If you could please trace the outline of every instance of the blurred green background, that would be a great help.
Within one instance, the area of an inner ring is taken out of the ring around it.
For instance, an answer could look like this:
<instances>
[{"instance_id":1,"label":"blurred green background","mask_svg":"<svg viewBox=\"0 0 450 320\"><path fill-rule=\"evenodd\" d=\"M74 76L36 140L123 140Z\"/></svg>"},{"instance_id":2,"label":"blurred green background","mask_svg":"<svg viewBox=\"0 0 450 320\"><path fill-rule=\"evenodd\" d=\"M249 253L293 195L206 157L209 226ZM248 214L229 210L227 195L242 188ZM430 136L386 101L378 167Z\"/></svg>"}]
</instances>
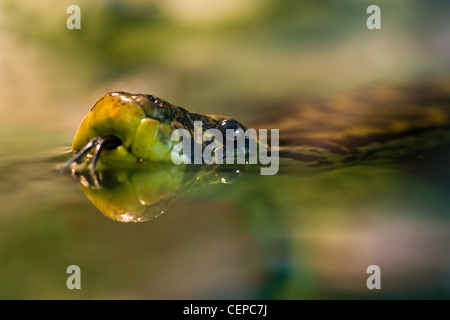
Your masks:
<instances>
[{"instance_id":1,"label":"blurred green background","mask_svg":"<svg viewBox=\"0 0 450 320\"><path fill-rule=\"evenodd\" d=\"M247 123L257 123L275 108L281 112L287 103L330 96L380 84L408 83L435 77L450 71L450 3L446 1L332 1L276 0L57 1L18 1L0 0L0 299L104 299L265 298L288 299L317 298L406 298L448 297L450 290L448 189L409 174L388 168L349 168L316 175L278 175L261 181L261 176L249 174L236 184L198 188L180 199L160 219L142 224L122 224L106 219L89 202L71 177L54 173L57 162L52 158L69 149L79 124L96 99L107 92L116 90L152 94L196 112L228 115ZM373 263L382 268L382 291L367 291L365 269ZM65 269L72 264L80 265L82 275L82 290L67 290ZM371 3L381 6L382 30L368 30L366 9ZM66 29L67 7L73 3L81 7L81 30Z\"/></svg>"}]
</instances>

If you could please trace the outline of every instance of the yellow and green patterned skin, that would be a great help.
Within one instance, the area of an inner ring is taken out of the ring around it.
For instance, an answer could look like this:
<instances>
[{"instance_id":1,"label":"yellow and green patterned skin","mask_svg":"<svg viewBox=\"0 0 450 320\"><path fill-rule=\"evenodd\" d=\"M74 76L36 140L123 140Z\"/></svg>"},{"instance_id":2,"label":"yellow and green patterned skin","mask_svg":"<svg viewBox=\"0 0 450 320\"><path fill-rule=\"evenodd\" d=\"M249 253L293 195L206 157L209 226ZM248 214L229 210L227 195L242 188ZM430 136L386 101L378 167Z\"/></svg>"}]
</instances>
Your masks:
<instances>
[{"instance_id":1,"label":"yellow and green patterned skin","mask_svg":"<svg viewBox=\"0 0 450 320\"><path fill-rule=\"evenodd\" d=\"M132 94L124 92L111 92L98 99L91 110L83 120L73 141L72 149L75 153L80 150L96 137L115 136L120 140L121 144L114 148L103 150L96 168L109 167L119 164L129 164L134 165L139 162L149 161L154 162L172 162L171 153L173 146L178 141L171 141L172 132L176 129L185 129L194 137L194 121L201 121L203 130L217 128L222 121L230 118L204 115L190 112L183 108L173 105L166 101L151 95L141 94Z\"/></svg>"}]
</instances>

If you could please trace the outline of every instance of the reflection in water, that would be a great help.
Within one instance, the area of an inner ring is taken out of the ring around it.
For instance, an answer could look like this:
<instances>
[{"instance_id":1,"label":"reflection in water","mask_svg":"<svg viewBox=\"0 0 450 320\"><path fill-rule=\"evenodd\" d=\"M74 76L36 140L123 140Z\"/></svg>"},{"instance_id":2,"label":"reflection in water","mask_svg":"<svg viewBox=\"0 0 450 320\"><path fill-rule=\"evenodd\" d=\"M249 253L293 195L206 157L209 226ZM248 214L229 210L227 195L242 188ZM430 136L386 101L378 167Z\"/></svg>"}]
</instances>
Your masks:
<instances>
[{"instance_id":1,"label":"reflection in water","mask_svg":"<svg viewBox=\"0 0 450 320\"><path fill-rule=\"evenodd\" d=\"M390 85L437 76L450 70L449 1L409 1L383 1L391 18L379 33L365 28L367 2L359 1L227 1L211 10L213 2L151 1L102 1L93 5L83 0L83 29L73 33L65 28L65 9L52 3L3 0L0 36L2 59L0 77L2 100L0 134L0 219L0 299L124 299L305 298L373 298L375 294L387 298L446 298L450 297L449 214L450 168L448 164L450 145L441 144L437 153L436 141L450 141L449 129L429 135L422 130L433 123L436 129L450 118L444 107L450 105L450 95L440 97L429 90L402 90L405 101ZM264 128L279 128L284 142L303 152L313 139L335 149L333 159L340 158L335 141L363 145L350 160L324 172L303 172L294 161L283 166L275 177L262 177L249 171L235 185L207 185L218 180L213 167L171 168L140 171L134 170L100 171L97 178L86 172L77 176L84 191L99 209L112 218L133 213L135 218L149 219L171 205L170 213L150 223L114 223L100 215L68 175L50 175L55 164L42 161L60 146L67 146L92 100L107 89L137 92L155 92L201 112L231 115ZM82 267L82 291L66 290L64 272L71 263ZM381 291L375 292L365 288L367 265L378 264L382 271ZM406 134L415 123L415 135L427 134L425 140L410 139L403 145L383 134L385 127ZM340 92L344 95L328 104L304 104L297 112L290 107L291 102L326 97ZM346 92L385 82L388 89L349 100ZM389 160L400 155L405 162L394 168ZM352 135L344 141L341 128L348 126ZM448 92L450 81L437 86ZM285 120L274 127L275 119ZM358 159L366 162L351 166Z\"/></svg>"},{"instance_id":2,"label":"reflection in water","mask_svg":"<svg viewBox=\"0 0 450 320\"><path fill-rule=\"evenodd\" d=\"M274 176L262 176L250 166L239 180L231 185L208 185L221 180L220 167L192 166L188 168L155 165L147 170L117 170L113 172L100 171L96 180L85 171L80 178L96 205L136 208L144 201L150 206L141 209L145 216L155 203L169 199L170 212L150 223L112 223L99 214L67 174L48 174L62 159L55 160L51 163L25 160L16 161L0 168L10 191L4 193L0 252L2 264L2 297L73 298L60 275L68 265L75 263L81 266L87 289L78 293L87 298L113 297L158 299L165 298L288 298L410 298L449 297L449 240L448 197L450 172L446 163L448 146L430 149L402 160L398 165L355 165L313 172L300 171L294 161L282 161L280 173ZM365 285L367 279L366 268L373 263L381 267L381 291L368 290ZM153 195L160 196L153 202L149 197ZM41 291L46 285L50 288L48 292ZM27 272L30 268L41 272ZM30 202L35 206L27 210Z\"/></svg>"},{"instance_id":3,"label":"reflection in water","mask_svg":"<svg viewBox=\"0 0 450 320\"><path fill-rule=\"evenodd\" d=\"M154 219L166 211L172 202L184 192L202 184L233 183L242 175L245 169L243 165L221 166L196 165L189 168L184 165L152 163L143 168L110 170L96 172L88 170L73 173L78 179L81 188L89 200L107 217L120 222L142 222Z\"/></svg>"}]
</instances>

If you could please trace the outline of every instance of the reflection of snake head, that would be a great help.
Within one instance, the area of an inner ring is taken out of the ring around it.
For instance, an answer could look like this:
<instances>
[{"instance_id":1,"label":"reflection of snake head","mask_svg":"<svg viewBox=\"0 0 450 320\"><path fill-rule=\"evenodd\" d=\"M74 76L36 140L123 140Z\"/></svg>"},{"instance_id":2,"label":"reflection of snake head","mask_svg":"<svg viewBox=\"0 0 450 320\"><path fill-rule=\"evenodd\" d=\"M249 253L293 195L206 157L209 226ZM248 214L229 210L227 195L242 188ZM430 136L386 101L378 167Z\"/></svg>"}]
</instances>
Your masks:
<instances>
[{"instance_id":1,"label":"reflection of snake head","mask_svg":"<svg viewBox=\"0 0 450 320\"><path fill-rule=\"evenodd\" d=\"M77 153L62 165L63 169L74 163L78 162L88 155L87 159L91 169L111 167L117 164L134 164L146 161L171 163L171 153L174 143L171 139L172 134L175 129L186 129L193 137L194 133L194 121L201 121L204 130L218 129L225 135L226 129L243 130L245 129L238 121L223 117L209 116L193 113L151 95L133 94L122 92L111 92L98 99L81 124L73 141L72 150ZM206 143L202 142L204 148Z\"/></svg>"},{"instance_id":2,"label":"reflection of snake head","mask_svg":"<svg viewBox=\"0 0 450 320\"><path fill-rule=\"evenodd\" d=\"M107 217L120 222L144 222L155 218L166 211L172 202L184 192L200 184L207 183L232 183L242 175L245 166L208 166L204 165L187 168L183 165L148 163L145 168L108 170L93 172L89 170L84 170L76 174L81 188L89 200Z\"/></svg>"}]
</instances>

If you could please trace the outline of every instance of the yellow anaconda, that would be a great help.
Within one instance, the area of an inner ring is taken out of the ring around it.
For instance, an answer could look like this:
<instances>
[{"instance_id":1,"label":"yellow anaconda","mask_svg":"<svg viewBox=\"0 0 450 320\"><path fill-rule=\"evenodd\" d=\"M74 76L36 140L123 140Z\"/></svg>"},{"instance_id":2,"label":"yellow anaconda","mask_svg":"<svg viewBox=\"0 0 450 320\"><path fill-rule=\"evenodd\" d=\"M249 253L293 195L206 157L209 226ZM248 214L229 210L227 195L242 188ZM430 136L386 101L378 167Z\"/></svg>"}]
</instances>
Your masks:
<instances>
[{"instance_id":1,"label":"yellow anaconda","mask_svg":"<svg viewBox=\"0 0 450 320\"><path fill-rule=\"evenodd\" d=\"M280 129L280 157L298 160L310 166L337 165L363 159L378 153L390 150L397 154L448 141L448 131L450 120L450 79L444 78L429 83L408 87L381 87L351 96L338 96L326 101L302 104L284 110L273 115L269 121L259 123L256 127ZM73 148L78 154L64 165L77 161L92 149L96 149L91 165L94 167L102 151L115 161L119 160L134 163L144 160L157 161L170 161L170 154L173 144L170 138L173 130L182 128L193 134L195 121L201 121L204 130L213 128L218 129L225 134L226 129L245 129L237 120L219 116L209 116L191 112L151 95L133 94L122 92L113 92L105 95L98 100L81 125L73 142Z\"/></svg>"},{"instance_id":2,"label":"yellow anaconda","mask_svg":"<svg viewBox=\"0 0 450 320\"><path fill-rule=\"evenodd\" d=\"M174 129L181 128L193 132L193 121L202 121L205 128L244 130L244 125L230 118L197 114L150 95L115 92L106 95L98 100L81 125L73 143L74 156L65 162L64 168L85 158L89 169L87 173L73 168L80 180L81 188L98 209L107 216L117 221L145 221L153 218L164 212L170 202L185 190L199 183L233 182L246 168L232 166L176 165L168 161L173 143L169 137ZM450 148L450 80L446 77L431 82L409 86L390 86L380 87L349 96L338 96L325 101L296 104L272 115L268 121L258 123L254 128L279 129L280 142L279 156L290 165L290 174L295 174L293 167L308 171L312 170L343 167L363 162L375 166L379 163L392 162L404 156L421 154L434 147ZM115 162L124 162L132 166L117 168ZM102 166L97 170L97 159Z\"/></svg>"}]
</instances>

